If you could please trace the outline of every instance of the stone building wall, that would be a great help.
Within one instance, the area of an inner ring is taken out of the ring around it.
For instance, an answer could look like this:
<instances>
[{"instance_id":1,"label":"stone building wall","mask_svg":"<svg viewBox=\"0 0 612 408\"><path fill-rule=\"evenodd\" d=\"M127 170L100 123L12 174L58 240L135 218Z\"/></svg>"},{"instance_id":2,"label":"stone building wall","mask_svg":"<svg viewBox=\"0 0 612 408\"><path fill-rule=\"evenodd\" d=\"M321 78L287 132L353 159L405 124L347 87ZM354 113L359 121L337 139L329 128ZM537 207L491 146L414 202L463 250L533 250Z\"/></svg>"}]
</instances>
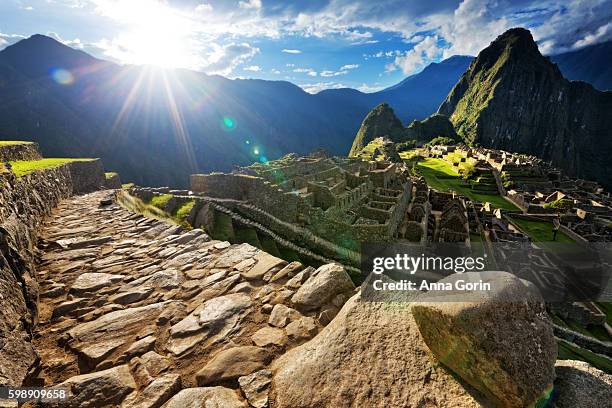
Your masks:
<instances>
[{"instance_id":1,"label":"stone building wall","mask_svg":"<svg viewBox=\"0 0 612 408\"><path fill-rule=\"evenodd\" d=\"M289 222L298 222L298 210L300 203L303 199L296 194L278 189L268 181L264 181L262 178L239 174L213 174L207 175L196 174L191 176L191 190L196 193L203 193L208 196L215 198L233 199L243 201L248 201L283 220Z\"/></svg>"},{"instance_id":2,"label":"stone building wall","mask_svg":"<svg viewBox=\"0 0 612 408\"><path fill-rule=\"evenodd\" d=\"M39 149L39 147L37 143L32 142L30 143L0 145L0 162L13 161L20 161L25 160L29 161L34 160L38 160L42 159Z\"/></svg>"}]
</instances>

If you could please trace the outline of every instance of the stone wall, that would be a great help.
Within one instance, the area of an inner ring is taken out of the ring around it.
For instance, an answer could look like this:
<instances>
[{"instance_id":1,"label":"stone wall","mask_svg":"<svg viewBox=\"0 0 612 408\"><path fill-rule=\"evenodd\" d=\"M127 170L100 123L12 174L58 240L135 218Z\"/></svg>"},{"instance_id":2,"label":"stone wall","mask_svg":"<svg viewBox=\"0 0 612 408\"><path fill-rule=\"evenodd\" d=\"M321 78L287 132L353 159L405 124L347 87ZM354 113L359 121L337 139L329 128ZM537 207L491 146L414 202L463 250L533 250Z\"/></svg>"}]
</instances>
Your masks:
<instances>
[{"instance_id":1,"label":"stone wall","mask_svg":"<svg viewBox=\"0 0 612 408\"><path fill-rule=\"evenodd\" d=\"M104 177L101 161L72 163L31 173L18 178L13 173L7 172L0 174L0 385L20 386L39 359L31 344L32 331L37 323L38 286L33 265L36 254L36 236L45 216L63 199L75 193L87 192L102 185L97 183Z\"/></svg>"},{"instance_id":2,"label":"stone wall","mask_svg":"<svg viewBox=\"0 0 612 408\"><path fill-rule=\"evenodd\" d=\"M82 194L98 190L104 187L106 181L102 162L99 158L94 160L80 161L68 163L68 167L70 171L72 188L74 194Z\"/></svg>"},{"instance_id":3,"label":"stone wall","mask_svg":"<svg viewBox=\"0 0 612 408\"><path fill-rule=\"evenodd\" d=\"M0 145L0 162L13 161L20 161L25 160L29 161L34 160L38 160L42 159L39 149L38 143L31 142L33 143L21 143L4 145Z\"/></svg>"},{"instance_id":4,"label":"stone wall","mask_svg":"<svg viewBox=\"0 0 612 408\"><path fill-rule=\"evenodd\" d=\"M18 179L11 173L3 173L0 179L0 384L21 385L38 358L30 342L32 330L37 321L38 286L35 279L33 259L36 246L36 233L43 219L60 200L71 195L72 189L70 169L66 166L61 166L41 172L37 172Z\"/></svg>"},{"instance_id":5,"label":"stone wall","mask_svg":"<svg viewBox=\"0 0 612 408\"><path fill-rule=\"evenodd\" d=\"M238 174L213 174L206 175L196 174L191 176L191 188L193 192L202 193L214 198L231 199L243 201L248 201L283 220L289 222L298 222L298 209L301 205L302 198L295 194L281 190L275 187L269 182L262 179L262 178Z\"/></svg>"}]
</instances>

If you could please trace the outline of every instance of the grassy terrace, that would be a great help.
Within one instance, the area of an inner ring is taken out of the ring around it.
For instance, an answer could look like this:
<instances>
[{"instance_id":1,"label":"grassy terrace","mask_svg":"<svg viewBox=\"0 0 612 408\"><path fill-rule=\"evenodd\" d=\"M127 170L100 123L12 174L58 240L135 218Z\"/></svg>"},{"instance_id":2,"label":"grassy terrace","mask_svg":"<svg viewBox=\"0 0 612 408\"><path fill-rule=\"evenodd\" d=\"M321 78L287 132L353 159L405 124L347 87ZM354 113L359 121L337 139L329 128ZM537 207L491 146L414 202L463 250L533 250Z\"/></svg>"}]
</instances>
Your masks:
<instances>
[{"instance_id":1,"label":"grassy terrace","mask_svg":"<svg viewBox=\"0 0 612 408\"><path fill-rule=\"evenodd\" d=\"M473 201L486 202L490 202L493 206L507 210L519 211L521 210L498 194L487 194L474 192L470 187L453 169L452 165L442 159L432 158L425 158L417 163L417 171L425 178L428 185L433 188L440 191L454 191L459 194L466 196Z\"/></svg>"},{"instance_id":2,"label":"grassy terrace","mask_svg":"<svg viewBox=\"0 0 612 408\"><path fill-rule=\"evenodd\" d=\"M31 144L34 142L26 141L0 141L0 146L15 145L24 145Z\"/></svg>"},{"instance_id":3,"label":"grassy terrace","mask_svg":"<svg viewBox=\"0 0 612 408\"><path fill-rule=\"evenodd\" d=\"M30 161L14 161L10 162L13 172L19 177L20 177L38 170L56 167L60 166L67 163L74 162L91 161L96 159L86 158L45 158L45 159Z\"/></svg>"},{"instance_id":4,"label":"grassy terrace","mask_svg":"<svg viewBox=\"0 0 612 408\"><path fill-rule=\"evenodd\" d=\"M551 222L536 220L528 220L517 218L511 218L513 224L517 225L524 233L530 236L533 241L538 242L552 242L552 224ZM561 231L558 231L556 242L563 243L572 243L576 242L572 238Z\"/></svg>"}]
</instances>

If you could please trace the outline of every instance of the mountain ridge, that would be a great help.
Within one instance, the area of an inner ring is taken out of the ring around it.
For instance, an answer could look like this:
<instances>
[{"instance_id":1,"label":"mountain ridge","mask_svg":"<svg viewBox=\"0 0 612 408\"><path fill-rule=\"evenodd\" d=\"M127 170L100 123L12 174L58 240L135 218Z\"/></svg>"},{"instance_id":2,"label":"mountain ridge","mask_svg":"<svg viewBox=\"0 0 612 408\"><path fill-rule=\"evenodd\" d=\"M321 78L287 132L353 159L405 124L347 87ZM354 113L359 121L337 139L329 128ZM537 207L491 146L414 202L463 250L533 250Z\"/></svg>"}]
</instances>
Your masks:
<instances>
[{"instance_id":1,"label":"mountain ridge","mask_svg":"<svg viewBox=\"0 0 612 408\"><path fill-rule=\"evenodd\" d=\"M612 118L605 113L612 111L612 92L596 90L592 85L581 81L570 81L564 78L559 67L541 54L529 31L521 28L515 28L503 33L478 55L439 108L438 112L449 116L458 134L469 144L479 144L483 146L533 154L545 160L549 160L572 175L597 180L609 188L612 184L612 166L608 159L612 151Z\"/></svg>"}]
</instances>

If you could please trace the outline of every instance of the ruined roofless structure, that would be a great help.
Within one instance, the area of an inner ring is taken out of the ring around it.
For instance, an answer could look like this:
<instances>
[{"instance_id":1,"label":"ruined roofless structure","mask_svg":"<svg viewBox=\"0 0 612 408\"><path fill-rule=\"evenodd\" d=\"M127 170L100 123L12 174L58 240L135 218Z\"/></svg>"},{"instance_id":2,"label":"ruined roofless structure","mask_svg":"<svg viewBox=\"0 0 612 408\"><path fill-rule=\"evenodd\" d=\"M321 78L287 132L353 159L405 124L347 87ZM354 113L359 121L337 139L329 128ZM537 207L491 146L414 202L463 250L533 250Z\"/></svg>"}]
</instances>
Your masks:
<instances>
[{"instance_id":1,"label":"ruined roofless structure","mask_svg":"<svg viewBox=\"0 0 612 408\"><path fill-rule=\"evenodd\" d=\"M272 217L308 229L317 236L335 242L341 237L350 237L357 242L388 242L394 237L411 197L412 183L405 175L403 165L385 161L369 162L356 158L298 157L292 154L278 160L237 169L232 173L195 174L191 176L191 188L194 193L220 200L231 200L247 203L256 208L258 222L273 228ZM243 214L250 217L255 214Z\"/></svg>"}]
</instances>

